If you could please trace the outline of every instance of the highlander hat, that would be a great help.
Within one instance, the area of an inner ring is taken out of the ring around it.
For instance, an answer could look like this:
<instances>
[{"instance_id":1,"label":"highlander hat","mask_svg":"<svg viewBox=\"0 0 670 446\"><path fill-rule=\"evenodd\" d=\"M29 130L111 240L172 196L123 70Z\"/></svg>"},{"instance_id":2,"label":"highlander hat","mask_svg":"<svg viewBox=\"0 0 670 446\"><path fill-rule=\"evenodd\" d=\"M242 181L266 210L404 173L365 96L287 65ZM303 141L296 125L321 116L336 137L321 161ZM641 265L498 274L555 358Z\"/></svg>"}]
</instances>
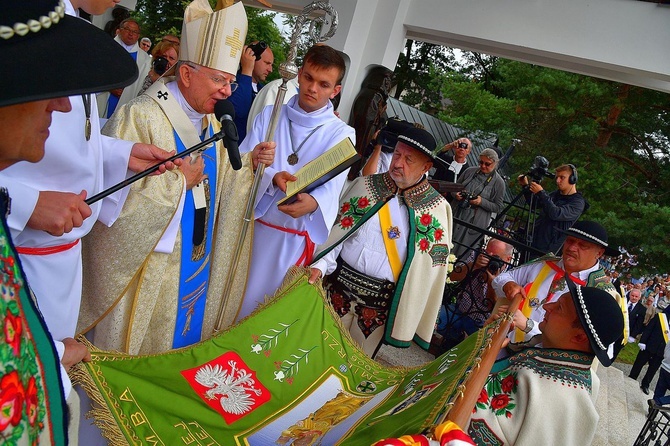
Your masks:
<instances>
[{"instance_id":1,"label":"highlander hat","mask_svg":"<svg viewBox=\"0 0 670 446\"><path fill-rule=\"evenodd\" d=\"M400 130L398 137L398 142L402 142L407 145L415 149L431 158L432 161L436 158L435 148L436 150L436 142L433 136L427 131L423 129L412 126Z\"/></svg>"},{"instance_id":2,"label":"highlander hat","mask_svg":"<svg viewBox=\"0 0 670 446\"><path fill-rule=\"evenodd\" d=\"M108 35L84 20L66 15L64 2L56 0L0 0L0 57L3 61L0 70L0 106L103 91L127 86L138 77L138 68L130 55Z\"/></svg>"},{"instance_id":3,"label":"highlander hat","mask_svg":"<svg viewBox=\"0 0 670 446\"><path fill-rule=\"evenodd\" d=\"M212 10L208 0L195 0L186 7L181 37L180 54L180 60L189 61L193 63L234 75L237 72L246 37L248 25L246 13L242 2L238 2L232 5L216 11Z\"/></svg>"},{"instance_id":4,"label":"highlander hat","mask_svg":"<svg viewBox=\"0 0 670 446\"><path fill-rule=\"evenodd\" d=\"M598 223L594 221L590 221L582 220L583 221L578 221L570 228L566 230L558 230L570 236L587 241L601 247L605 248L605 255L610 256L619 256L620 252L608 245L608 235L606 229Z\"/></svg>"},{"instance_id":5,"label":"highlander hat","mask_svg":"<svg viewBox=\"0 0 670 446\"><path fill-rule=\"evenodd\" d=\"M574 283L567 275L566 281L581 324L589 339L590 346L601 363L605 366L610 366L623 346L623 338L624 322L622 310L614 297L602 289L591 287L582 287Z\"/></svg>"}]
</instances>

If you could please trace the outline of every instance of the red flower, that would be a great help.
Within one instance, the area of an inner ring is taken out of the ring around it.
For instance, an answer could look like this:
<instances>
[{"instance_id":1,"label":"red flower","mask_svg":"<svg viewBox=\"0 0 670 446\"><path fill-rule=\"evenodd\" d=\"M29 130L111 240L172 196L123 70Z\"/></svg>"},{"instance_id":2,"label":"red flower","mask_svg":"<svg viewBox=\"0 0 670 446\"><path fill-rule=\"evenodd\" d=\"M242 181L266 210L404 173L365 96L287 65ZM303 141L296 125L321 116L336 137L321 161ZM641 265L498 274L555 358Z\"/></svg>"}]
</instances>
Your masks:
<instances>
[{"instance_id":1,"label":"red flower","mask_svg":"<svg viewBox=\"0 0 670 446\"><path fill-rule=\"evenodd\" d=\"M294 378L292 377L288 377L290 378L287 378L286 382L290 385L294 382Z\"/></svg>"},{"instance_id":2,"label":"red flower","mask_svg":"<svg viewBox=\"0 0 670 446\"><path fill-rule=\"evenodd\" d=\"M281 369L282 362L280 361L275 361L274 363L275 367L277 370Z\"/></svg>"},{"instance_id":3,"label":"red flower","mask_svg":"<svg viewBox=\"0 0 670 446\"><path fill-rule=\"evenodd\" d=\"M271 353L271 350L266 350L263 352L266 357L269 357Z\"/></svg>"},{"instance_id":4,"label":"red flower","mask_svg":"<svg viewBox=\"0 0 670 446\"><path fill-rule=\"evenodd\" d=\"M38 401L37 388L36 381L34 377L30 377L27 387L25 396L26 400L26 414L28 417L29 422L31 426L34 426L38 415Z\"/></svg>"},{"instance_id":5,"label":"red flower","mask_svg":"<svg viewBox=\"0 0 670 446\"><path fill-rule=\"evenodd\" d=\"M436 229L434 235L436 241L440 241L442 239L443 233L444 231L441 229Z\"/></svg>"},{"instance_id":6,"label":"red flower","mask_svg":"<svg viewBox=\"0 0 670 446\"><path fill-rule=\"evenodd\" d=\"M477 402L480 403L485 404L488 400L488 394L486 390L487 389L482 389L479 398Z\"/></svg>"},{"instance_id":7,"label":"red flower","mask_svg":"<svg viewBox=\"0 0 670 446\"><path fill-rule=\"evenodd\" d=\"M341 209L340 212L342 214L346 213L350 208L351 206L349 202L343 204Z\"/></svg>"},{"instance_id":8,"label":"red flower","mask_svg":"<svg viewBox=\"0 0 670 446\"><path fill-rule=\"evenodd\" d=\"M427 214L423 214L420 218L420 223L425 226L429 226L432 222L432 217L431 215L426 213Z\"/></svg>"},{"instance_id":9,"label":"red flower","mask_svg":"<svg viewBox=\"0 0 670 446\"><path fill-rule=\"evenodd\" d=\"M423 238L419 241L419 249L423 252L427 251L430 245L430 244L427 239Z\"/></svg>"},{"instance_id":10,"label":"red flower","mask_svg":"<svg viewBox=\"0 0 670 446\"><path fill-rule=\"evenodd\" d=\"M506 415L505 413L506 418L512 418L512 413L510 411L506 411Z\"/></svg>"},{"instance_id":11,"label":"red flower","mask_svg":"<svg viewBox=\"0 0 670 446\"><path fill-rule=\"evenodd\" d=\"M354 221L352 217L348 216L341 219L340 224L343 228L348 228L352 226L353 226Z\"/></svg>"},{"instance_id":12,"label":"red flower","mask_svg":"<svg viewBox=\"0 0 670 446\"><path fill-rule=\"evenodd\" d=\"M14 426L18 425L21 419L24 396L24 389L19 378L18 372L16 370L4 375L0 381L0 431L4 431L10 424Z\"/></svg>"},{"instance_id":13,"label":"red flower","mask_svg":"<svg viewBox=\"0 0 670 446\"><path fill-rule=\"evenodd\" d=\"M363 197L359 198L357 205L360 208L365 208L369 205L369 201L367 197Z\"/></svg>"},{"instance_id":14,"label":"red flower","mask_svg":"<svg viewBox=\"0 0 670 446\"><path fill-rule=\"evenodd\" d=\"M7 314L5 318L4 325L4 329L5 339L6 343L12 347L15 356L19 356L20 352L20 346L22 331L22 323L21 319L17 316L12 315L8 309Z\"/></svg>"},{"instance_id":15,"label":"red flower","mask_svg":"<svg viewBox=\"0 0 670 446\"><path fill-rule=\"evenodd\" d=\"M508 376L502 380L501 387L503 392L507 393L511 393L515 386L516 382L513 375Z\"/></svg>"},{"instance_id":16,"label":"red flower","mask_svg":"<svg viewBox=\"0 0 670 446\"><path fill-rule=\"evenodd\" d=\"M254 334L251 335L253 343L258 343L259 337L258 335Z\"/></svg>"},{"instance_id":17,"label":"red flower","mask_svg":"<svg viewBox=\"0 0 670 446\"><path fill-rule=\"evenodd\" d=\"M495 410L497 410L505 408L509 403L509 396L506 394L499 394L495 396L494 396L491 401L491 407Z\"/></svg>"}]
</instances>

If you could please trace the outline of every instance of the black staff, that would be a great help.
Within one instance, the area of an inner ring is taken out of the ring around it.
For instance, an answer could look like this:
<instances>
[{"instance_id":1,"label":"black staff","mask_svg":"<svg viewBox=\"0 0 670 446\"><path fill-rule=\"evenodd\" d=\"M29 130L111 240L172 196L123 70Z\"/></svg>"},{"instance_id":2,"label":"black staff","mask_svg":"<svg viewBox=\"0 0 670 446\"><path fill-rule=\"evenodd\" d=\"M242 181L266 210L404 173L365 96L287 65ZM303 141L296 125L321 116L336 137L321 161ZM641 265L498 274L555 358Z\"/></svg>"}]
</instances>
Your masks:
<instances>
[{"instance_id":1,"label":"black staff","mask_svg":"<svg viewBox=\"0 0 670 446\"><path fill-rule=\"evenodd\" d=\"M225 134L223 131L219 131L209 138L163 161L143 171L138 173L127 179L91 197L85 200L86 204L90 206L94 203L110 195L123 188L132 184L138 180L147 176L159 169L159 167L167 162L171 162L184 157L192 153L205 148L211 144L224 138Z\"/></svg>"}]
</instances>

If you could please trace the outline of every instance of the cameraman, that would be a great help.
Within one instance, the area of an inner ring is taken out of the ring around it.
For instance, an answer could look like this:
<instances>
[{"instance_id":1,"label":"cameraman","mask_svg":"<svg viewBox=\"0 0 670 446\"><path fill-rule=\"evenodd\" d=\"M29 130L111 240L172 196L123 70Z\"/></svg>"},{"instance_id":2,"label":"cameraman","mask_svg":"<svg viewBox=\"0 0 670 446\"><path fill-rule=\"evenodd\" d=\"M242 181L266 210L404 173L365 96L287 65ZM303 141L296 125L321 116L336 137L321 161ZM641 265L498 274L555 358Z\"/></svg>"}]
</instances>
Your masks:
<instances>
[{"instance_id":1,"label":"cameraman","mask_svg":"<svg viewBox=\"0 0 670 446\"><path fill-rule=\"evenodd\" d=\"M503 179L496 171L497 164L499 159L496 151L490 147L482 151L479 157L479 167L472 167L467 169L459 175L457 183L464 185L464 191L451 194L455 200L450 203L453 209L454 217L482 229L487 229L490 223L492 213L499 213L503 208L503 200L505 189L505 184ZM481 230L471 229L457 223L454 226L454 254L459 258L481 239Z\"/></svg>"},{"instance_id":2,"label":"cameraman","mask_svg":"<svg viewBox=\"0 0 670 446\"><path fill-rule=\"evenodd\" d=\"M444 145L438 157L444 163L436 163L435 170L431 179L452 182L456 183L460 173L469 167L467 157L471 150L472 144L468 138L460 138L450 143Z\"/></svg>"},{"instance_id":3,"label":"cameraman","mask_svg":"<svg viewBox=\"0 0 670 446\"><path fill-rule=\"evenodd\" d=\"M576 168L570 164L565 164L556 168L556 175L555 179L558 189L548 194L538 182L532 181L525 175L518 177L519 182L524 188L523 192L527 202L534 208L540 207L541 212L534 225L533 237L531 245L535 248L545 252L557 253L566 238L565 230L569 229L588 208L589 204L576 188L578 177Z\"/></svg>"},{"instance_id":4,"label":"cameraman","mask_svg":"<svg viewBox=\"0 0 670 446\"><path fill-rule=\"evenodd\" d=\"M490 286L492 280L507 268L512 259L513 253L513 247L505 242L495 239L490 239L484 250L475 258L475 250L471 251L465 264L458 262L448 277L453 281L460 281L456 303L441 307L437 331L443 336L444 342L442 347L448 349L460 342L464 337L473 333L483 326L494 306L496 299L495 293Z\"/></svg>"}]
</instances>

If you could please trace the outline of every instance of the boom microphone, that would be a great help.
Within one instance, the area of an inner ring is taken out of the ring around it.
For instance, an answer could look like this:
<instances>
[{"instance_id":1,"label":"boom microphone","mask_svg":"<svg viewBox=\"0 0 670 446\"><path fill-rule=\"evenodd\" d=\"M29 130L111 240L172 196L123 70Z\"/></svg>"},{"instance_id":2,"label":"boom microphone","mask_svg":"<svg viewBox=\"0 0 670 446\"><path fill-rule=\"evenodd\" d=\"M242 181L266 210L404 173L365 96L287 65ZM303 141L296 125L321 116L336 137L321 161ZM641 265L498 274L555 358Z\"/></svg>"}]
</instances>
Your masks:
<instances>
[{"instance_id":1,"label":"boom microphone","mask_svg":"<svg viewBox=\"0 0 670 446\"><path fill-rule=\"evenodd\" d=\"M214 111L215 116L221 123L224 136L224 144L227 150L230 163L234 170L239 170L242 166L238 145L239 138L236 126L234 122L235 113L234 106L226 100L220 100L215 104Z\"/></svg>"}]
</instances>

